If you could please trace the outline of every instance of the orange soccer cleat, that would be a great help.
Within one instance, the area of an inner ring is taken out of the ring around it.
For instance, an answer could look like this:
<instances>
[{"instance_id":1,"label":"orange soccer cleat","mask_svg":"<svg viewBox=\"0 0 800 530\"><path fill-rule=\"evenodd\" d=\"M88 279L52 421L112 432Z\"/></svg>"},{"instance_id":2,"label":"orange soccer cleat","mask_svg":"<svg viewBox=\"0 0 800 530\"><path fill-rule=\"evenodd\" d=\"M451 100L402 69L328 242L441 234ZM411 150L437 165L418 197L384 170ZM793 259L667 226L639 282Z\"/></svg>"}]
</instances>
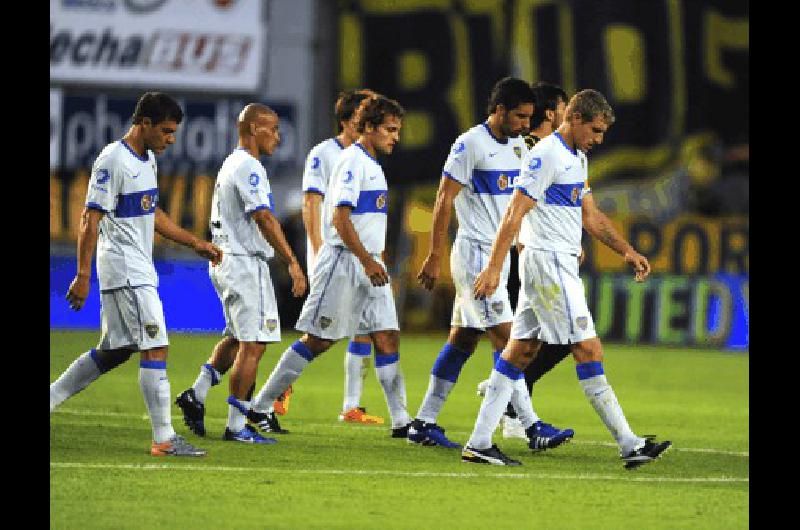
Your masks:
<instances>
[{"instance_id":1,"label":"orange soccer cleat","mask_svg":"<svg viewBox=\"0 0 800 530\"><path fill-rule=\"evenodd\" d=\"M160 443L152 442L150 453L153 456L181 456L198 457L206 455L206 451L193 446L185 440L182 436L175 434L170 440Z\"/></svg>"},{"instance_id":2,"label":"orange soccer cleat","mask_svg":"<svg viewBox=\"0 0 800 530\"><path fill-rule=\"evenodd\" d=\"M342 421L350 423L373 424L384 424L384 418L377 416L367 414L364 407L355 407L343 412L339 416L339 421Z\"/></svg>"},{"instance_id":3,"label":"orange soccer cleat","mask_svg":"<svg viewBox=\"0 0 800 530\"><path fill-rule=\"evenodd\" d=\"M287 414L289 407L290 399L293 392L292 386L290 384L284 393L279 396L273 403L273 409L275 413L279 415L283 415Z\"/></svg>"}]
</instances>

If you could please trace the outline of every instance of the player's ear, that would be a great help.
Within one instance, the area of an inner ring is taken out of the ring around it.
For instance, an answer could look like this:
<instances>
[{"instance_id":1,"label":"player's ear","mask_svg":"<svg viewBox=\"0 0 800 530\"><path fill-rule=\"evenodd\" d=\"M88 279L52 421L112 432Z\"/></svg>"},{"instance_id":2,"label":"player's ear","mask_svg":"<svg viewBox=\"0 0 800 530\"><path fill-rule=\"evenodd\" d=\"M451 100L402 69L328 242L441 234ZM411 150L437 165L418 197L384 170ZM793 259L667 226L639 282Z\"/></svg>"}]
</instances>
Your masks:
<instances>
[{"instance_id":1,"label":"player's ear","mask_svg":"<svg viewBox=\"0 0 800 530\"><path fill-rule=\"evenodd\" d=\"M549 109L545 109L545 116L547 121L553 122L555 117L555 111Z\"/></svg>"},{"instance_id":2,"label":"player's ear","mask_svg":"<svg viewBox=\"0 0 800 530\"><path fill-rule=\"evenodd\" d=\"M143 117L141 123L143 126L152 127L153 125L151 118L147 117Z\"/></svg>"}]
</instances>

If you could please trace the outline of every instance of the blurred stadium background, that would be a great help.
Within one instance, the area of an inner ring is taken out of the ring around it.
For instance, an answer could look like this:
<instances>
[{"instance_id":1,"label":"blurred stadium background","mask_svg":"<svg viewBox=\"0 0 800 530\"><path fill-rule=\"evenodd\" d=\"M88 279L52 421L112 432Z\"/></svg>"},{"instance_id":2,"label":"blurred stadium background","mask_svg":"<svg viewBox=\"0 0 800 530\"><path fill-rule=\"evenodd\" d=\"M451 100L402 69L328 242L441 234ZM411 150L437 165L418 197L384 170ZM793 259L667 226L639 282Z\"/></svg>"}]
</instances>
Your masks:
<instances>
[{"instance_id":1,"label":"blurred stadium background","mask_svg":"<svg viewBox=\"0 0 800 530\"><path fill-rule=\"evenodd\" d=\"M590 182L600 206L655 267L651 281L638 285L613 252L586 238L587 258L582 271L599 334L605 341L748 350L749 346L749 8L747 0L268 0L50 0L50 329L99 329L99 298L96 281L83 311L71 312L63 298L76 269L75 242L91 164L102 147L124 135L136 100L144 90L163 90L179 98L185 113L176 144L159 159L160 206L182 226L206 237L215 172L236 143L234 120L243 105L256 100L272 106L281 118L282 143L273 157L264 159L277 201L276 211L297 254L304 260L306 246L300 211L300 182L307 150L337 132L332 109L338 90L367 86L400 101L407 111L399 147L384 163L390 189L388 257L403 331L444 331L448 328L453 292L448 263L443 263L443 280L432 294L420 288L414 279L428 250L433 201L447 152L458 133L483 120L489 88L505 74L560 84L571 95L584 87L602 90L616 111L618 121L590 156ZM155 253L167 323L171 330L217 332L223 328L222 311L201 260L158 238ZM303 300L291 299L283 267L272 268L285 330L292 330Z\"/></svg>"}]
</instances>

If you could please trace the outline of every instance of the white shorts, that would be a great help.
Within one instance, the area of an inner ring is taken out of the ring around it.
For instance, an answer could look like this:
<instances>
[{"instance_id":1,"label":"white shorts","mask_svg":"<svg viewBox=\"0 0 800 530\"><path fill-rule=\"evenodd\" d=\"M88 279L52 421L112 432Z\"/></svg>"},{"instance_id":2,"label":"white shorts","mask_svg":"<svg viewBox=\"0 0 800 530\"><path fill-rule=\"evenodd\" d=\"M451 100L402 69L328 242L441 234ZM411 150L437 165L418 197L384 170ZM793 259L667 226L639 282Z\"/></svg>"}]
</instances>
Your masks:
<instances>
[{"instance_id":1,"label":"white shorts","mask_svg":"<svg viewBox=\"0 0 800 530\"><path fill-rule=\"evenodd\" d=\"M209 265L209 275L223 307L226 326L222 335L231 336L242 342L281 342L280 324L276 301L267 261L254 256L225 254L221 262L215 266Z\"/></svg>"},{"instance_id":2,"label":"white shorts","mask_svg":"<svg viewBox=\"0 0 800 530\"><path fill-rule=\"evenodd\" d=\"M583 283L578 273L578 258L570 254L532 249L526 246L520 257L519 271L521 285L518 305L511 331L511 339L528 339L535 338L551 344L564 344L580 342L596 336L595 326L587 305Z\"/></svg>"},{"instance_id":3,"label":"white shorts","mask_svg":"<svg viewBox=\"0 0 800 530\"><path fill-rule=\"evenodd\" d=\"M143 351L168 345L168 341L162 304L155 286L140 286L138 287L124 287L101 292L101 337L97 346L97 350L112 350L120 348L131 348L137 351Z\"/></svg>"},{"instance_id":4,"label":"white shorts","mask_svg":"<svg viewBox=\"0 0 800 530\"><path fill-rule=\"evenodd\" d=\"M507 256L502 269L500 285L493 295L483 300L476 300L473 293L475 279L488 262L492 245L462 238L456 238L451 251L450 261L451 273L456 291L451 321L451 325L457 327L474 328L484 330L505 322L512 322L513 314L508 295L507 285L510 268L510 258Z\"/></svg>"},{"instance_id":5,"label":"white shorts","mask_svg":"<svg viewBox=\"0 0 800 530\"><path fill-rule=\"evenodd\" d=\"M346 248L324 244L320 250L311 280L310 292L305 302L296 325L296 329L327 340L337 340L357 334L367 334L385 330L399 330L397 316L392 292L389 284L379 287L373 286L367 277L359 260ZM380 257L374 256L377 261L381 263Z\"/></svg>"}]
</instances>

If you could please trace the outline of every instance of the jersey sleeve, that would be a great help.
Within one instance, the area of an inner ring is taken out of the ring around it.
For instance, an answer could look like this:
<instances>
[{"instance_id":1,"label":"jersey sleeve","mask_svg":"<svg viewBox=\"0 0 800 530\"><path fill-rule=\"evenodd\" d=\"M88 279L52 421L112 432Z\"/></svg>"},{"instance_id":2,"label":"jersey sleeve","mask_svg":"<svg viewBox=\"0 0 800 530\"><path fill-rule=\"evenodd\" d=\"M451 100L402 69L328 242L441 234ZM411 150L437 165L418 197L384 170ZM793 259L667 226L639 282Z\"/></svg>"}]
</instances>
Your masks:
<instances>
[{"instance_id":1,"label":"jersey sleeve","mask_svg":"<svg viewBox=\"0 0 800 530\"><path fill-rule=\"evenodd\" d=\"M523 160L519 176L514 181L514 187L537 202L544 198L547 188L552 184L555 173L555 166L546 154L540 151L532 150Z\"/></svg>"},{"instance_id":2,"label":"jersey sleeve","mask_svg":"<svg viewBox=\"0 0 800 530\"><path fill-rule=\"evenodd\" d=\"M469 184L476 161L476 149L473 141L468 137L461 135L454 143L444 165L443 175L465 186Z\"/></svg>"},{"instance_id":3,"label":"jersey sleeve","mask_svg":"<svg viewBox=\"0 0 800 530\"><path fill-rule=\"evenodd\" d=\"M313 148L307 156L302 179L302 191L317 193L324 196L326 192L326 187L323 178L323 165L319 150Z\"/></svg>"},{"instance_id":4,"label":"jersey sleeve","mask_svg":"<svg viewBox=\"0 0 800 530\"><path fill-rule=\"evenodd\" d=\"M249 215L256 211L263 209L268 209L274 212L274 205L272 201L271 188L264 168L259 164L243 164L236 172L234 184L240 197L244 204L245 213Z\"/></svg>"},{"instance_id":5,"label":"jersey sleeve","mask_svg":"<svg viewBox=\"0 0 800 530\"><path fill-rule=\"evenodd\" d=\"M108 153L101 153L93 164L89 181L85 205L89 208L95 209L108 213L116 209L117 203L117 198L121 189L124 176L119 170L119 166L113 156Z\"/></svg>"},{"instance_id":6,"label":"jersey sleeve","mask_svg":"<svg viewBox=\"0 0 800 530\"><path fill-rule=\"evenodd\" d=\"M362 186L363 171L361 171L360 167L349 160L347 162L335 165L331 179L331 199L335 207L346 205L356 208Z\"/></svg>"}]
</instances>

